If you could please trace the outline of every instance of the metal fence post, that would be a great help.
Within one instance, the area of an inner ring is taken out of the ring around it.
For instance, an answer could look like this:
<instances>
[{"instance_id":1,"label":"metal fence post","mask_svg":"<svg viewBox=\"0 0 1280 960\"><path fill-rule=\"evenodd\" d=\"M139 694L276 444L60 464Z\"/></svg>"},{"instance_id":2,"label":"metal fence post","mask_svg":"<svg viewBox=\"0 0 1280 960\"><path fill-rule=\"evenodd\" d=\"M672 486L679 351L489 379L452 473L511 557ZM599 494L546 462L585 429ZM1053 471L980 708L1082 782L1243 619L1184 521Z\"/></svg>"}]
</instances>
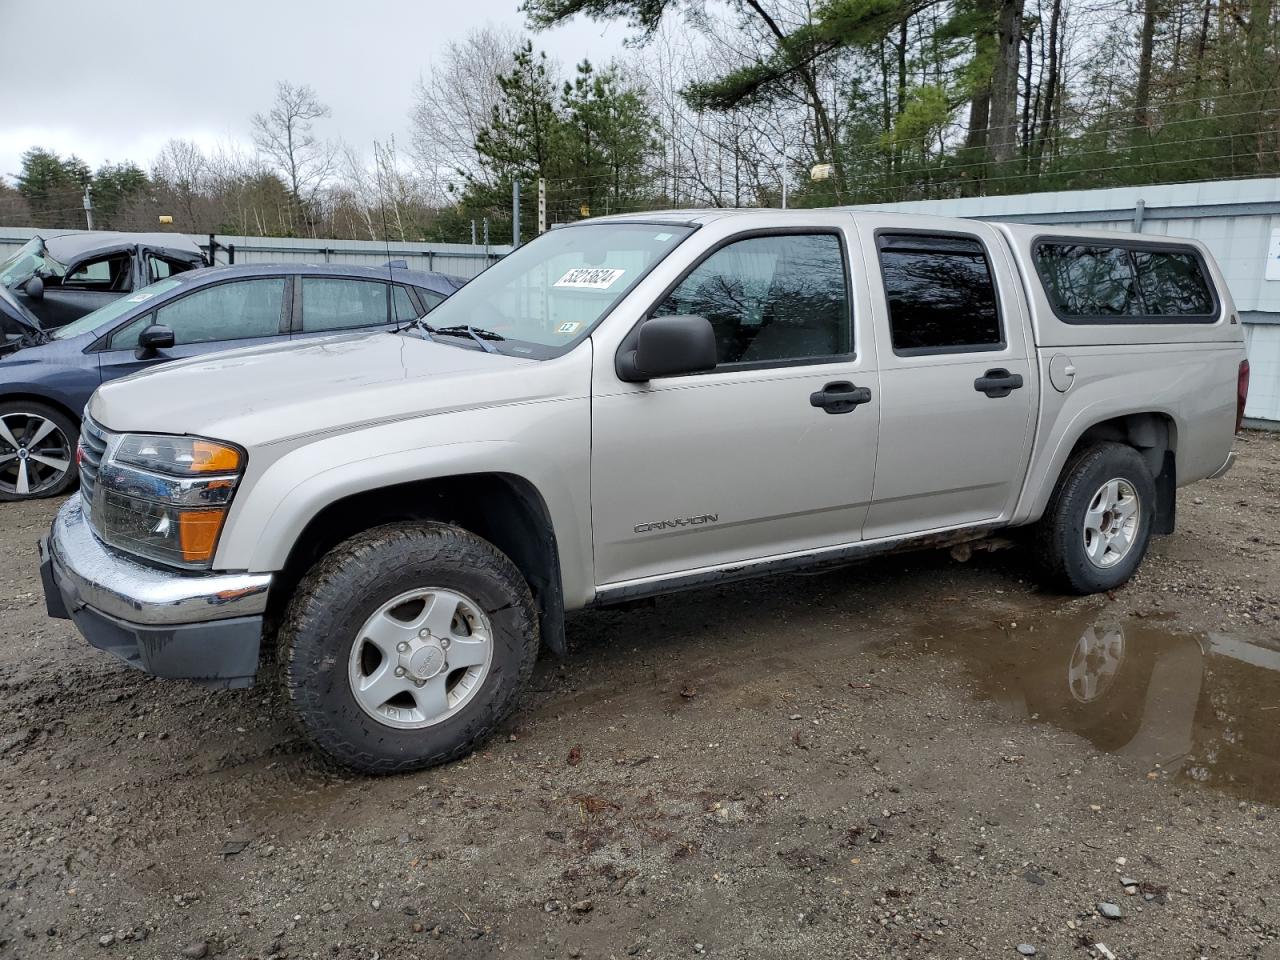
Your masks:
<instances>
[{"instance_id":1,"label":"metal fence post","mask_svg":"<svg viewBox=\"0 0 1280 960\"><path fill-rule=\"evenodd\" d=\"M512 214L513 218L512 233L512 245L514 249L519 246L521 241L520 220L520 184L518 180L513 180L512 189Z\"/></svg>"}]
</instances>

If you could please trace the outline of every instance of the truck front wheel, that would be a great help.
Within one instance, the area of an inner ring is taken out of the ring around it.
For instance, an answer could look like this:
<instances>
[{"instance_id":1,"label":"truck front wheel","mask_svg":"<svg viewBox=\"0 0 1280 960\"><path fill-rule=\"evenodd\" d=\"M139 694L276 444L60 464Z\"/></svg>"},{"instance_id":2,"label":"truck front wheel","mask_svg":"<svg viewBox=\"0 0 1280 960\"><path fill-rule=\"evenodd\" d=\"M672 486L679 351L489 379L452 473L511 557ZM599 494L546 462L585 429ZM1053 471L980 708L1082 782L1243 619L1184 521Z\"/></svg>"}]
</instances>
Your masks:
<instances>
[{"instance_id":1,"label":"truck front wheel","mask_svg":"<svg viewBox=\"0 0 1280 960\"><path fill-rule=\"evenodd\" d=\"M1128 581L1142 561L1149 543L1156 504L1155 485L1147 464L1135 449L1122 444L1104 441L1075 455L1064 471L1037 530L1036 547L1043 570L1052 585L1071 593L1086 594L1113 589Z\"/></svg>"},{"instance_id":2,"label":"truck front wheel","mask_svg":"<svg viewBox=\"0 0 1280 960\"><path fill-rule=\"evenodd\" d=\"M510 714L536 660L539 643L537 612L527 584L512 562L489 542L457 527L436 522L377 527L341 543L320 560L299 585L280 631L285 687L304 732L332 759L362 772L387 773L417 769L453 760L473 750Z\"/></svg>"}]
</instances>

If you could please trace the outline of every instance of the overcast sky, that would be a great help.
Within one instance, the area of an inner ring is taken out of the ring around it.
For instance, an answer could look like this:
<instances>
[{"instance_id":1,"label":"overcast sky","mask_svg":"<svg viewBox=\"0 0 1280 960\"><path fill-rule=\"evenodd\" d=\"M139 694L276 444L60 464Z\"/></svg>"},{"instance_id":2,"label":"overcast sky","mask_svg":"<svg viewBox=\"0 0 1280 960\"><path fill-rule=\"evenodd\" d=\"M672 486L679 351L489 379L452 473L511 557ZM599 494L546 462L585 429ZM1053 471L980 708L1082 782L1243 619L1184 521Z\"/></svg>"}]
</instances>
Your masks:
<instances>
[{"instance_id":1,"label":"overcast sky","mask_svg":"<svg viewBox=\"0 0 1280 960\"><path fill-rule=\"evenodd\" d=\"M7 105L0 129L0 174L10 177L20 169L20 154L33 144L80 156L96 169L103 161L133 160L146 169L162 144L172 136L192 139L207 147L232 139L248 145L251 115L269 108L277 79L309 84L332 109L331 120L317 122L317 134L345 140L367 155L373 140L394 136L407 147L407 120L415 81L447 43L488 22L524 26L517 0L389 0L133 0L111 3L100 0L60 0L45 12L56 24L42 21L41 7L16 0L0 0L10 30L23 10L31 22L6 39L0 61L0 87ZM535 44L569 65L585 56L602 63L621 53L626 26L583 21L535 37Z\"/></svg>"}]
</instances>

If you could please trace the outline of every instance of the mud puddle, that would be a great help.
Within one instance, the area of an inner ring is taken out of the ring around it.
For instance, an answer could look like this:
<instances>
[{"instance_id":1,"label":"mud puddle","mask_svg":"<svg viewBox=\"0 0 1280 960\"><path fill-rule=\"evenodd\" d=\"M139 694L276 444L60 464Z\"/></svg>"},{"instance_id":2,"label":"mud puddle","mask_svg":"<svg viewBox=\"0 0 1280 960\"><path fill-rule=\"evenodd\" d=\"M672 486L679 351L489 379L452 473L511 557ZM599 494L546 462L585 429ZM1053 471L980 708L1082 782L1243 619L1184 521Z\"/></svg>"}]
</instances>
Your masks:
<instances>
[{"instance_id":1,"label":"mud puddle","mask_svg":"<svg viewBox=\"0 0 1280 960\"><path fill-rule=\"evenodd\" d=\"M943 654L960 660L979 697L1000 705L1010 716L1059 728L1081 736L1099 750L1128 760L1138 775L1209 787L1246 800L1280 805L1280 638L1182 632L1153 616L1111 616L1094 612L1068 617L1047 617L958 629L939 623L925 623L918 636L884 649L885 657Z\"/></svg>"}]
</instances>

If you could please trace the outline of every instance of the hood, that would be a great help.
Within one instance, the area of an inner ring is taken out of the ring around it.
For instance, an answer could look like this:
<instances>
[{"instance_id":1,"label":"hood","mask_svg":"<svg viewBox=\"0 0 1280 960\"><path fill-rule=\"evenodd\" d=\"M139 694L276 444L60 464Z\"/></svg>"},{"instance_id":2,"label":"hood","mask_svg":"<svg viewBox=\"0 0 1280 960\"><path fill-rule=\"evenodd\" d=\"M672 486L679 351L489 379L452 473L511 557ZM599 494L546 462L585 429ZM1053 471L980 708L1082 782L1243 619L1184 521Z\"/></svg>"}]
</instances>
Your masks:
<instances>
[{"instance_id":1,"label":"hood","mask_svg":"<svg viewBox=\"0 0 1280 960\"><path fill-rule=\"evenodd\" d=\"M0 348L0 382L20 379L19 370L32 365L47 363L60 363L80 366L85 364L84 348L95 339L93 333L61 340L46 338L42 341L33 336L7 337L4 346ZM92 363L96 373L97 360L93 357Z\"/></svg>"},{"instance_id":2,"label":"hood","mask_svg":"<svg viewBox=\"0 0 1280 960\"><path fill-rule=\"evenodd\" d=\"M170 363L100 386L87 407L91 416L109 430L195 434L238 443L247 448L371 424L441 412L543 398L529 378L512 375L515 370L537 362L382 331L234 350Z\"/></svg>"},{"instance_id":3,"label":"hood","mask_svg":"<svg viewBox=\"0 0 1280 960\"><path fill-rule=\"evenodd\" d=\"M36 317L23 305L12 294L4 285L0 283L0 327L7 328L5 332L27 332L35 334L38 338L44 336L44 331Z\"/></svg>"}]
</instances>

